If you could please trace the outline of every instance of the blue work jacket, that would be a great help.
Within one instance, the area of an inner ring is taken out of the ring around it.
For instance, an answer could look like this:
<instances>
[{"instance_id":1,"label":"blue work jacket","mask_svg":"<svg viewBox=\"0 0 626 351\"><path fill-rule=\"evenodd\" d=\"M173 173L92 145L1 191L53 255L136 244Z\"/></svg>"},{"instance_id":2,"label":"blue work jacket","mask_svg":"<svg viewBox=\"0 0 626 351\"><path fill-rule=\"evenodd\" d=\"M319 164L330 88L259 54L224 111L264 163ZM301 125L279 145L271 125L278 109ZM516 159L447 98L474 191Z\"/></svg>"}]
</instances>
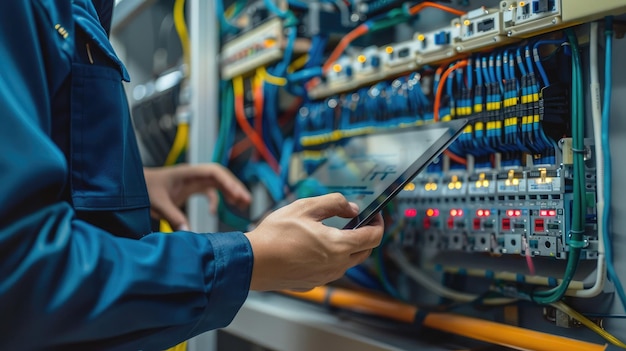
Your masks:
<instances>
[{"instance_id":1,"label":"blue work jacket","mask_svg":"<svg viewBox=\"0 0 626 351\"><path fill-rule=\"evenodd\" d=\"M251 247L243 233L199 234L180 232L170 234L150 233L149 201L122 83L129 78L126 69L115 54L90 0L2 0L0 7L0 350L157 350L166 348L204 331L225 326L230 322L247 296L253 263Z\"/></svg>"}]
</instances>

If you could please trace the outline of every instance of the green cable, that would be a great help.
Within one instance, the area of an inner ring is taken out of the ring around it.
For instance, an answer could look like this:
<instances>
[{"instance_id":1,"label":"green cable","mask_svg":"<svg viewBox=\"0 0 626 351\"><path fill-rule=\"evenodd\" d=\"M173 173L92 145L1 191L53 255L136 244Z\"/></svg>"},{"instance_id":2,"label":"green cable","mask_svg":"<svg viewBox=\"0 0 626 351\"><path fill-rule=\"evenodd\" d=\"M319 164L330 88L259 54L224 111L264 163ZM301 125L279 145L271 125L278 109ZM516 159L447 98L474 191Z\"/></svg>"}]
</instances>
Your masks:
<instances>
[{"instance_id":1,"label":"green cable","mask_svg":"<svg viewBox=\"0 0 626 351\"><path fill-rule=\"evenodd\" d=\"M213 162L224 164L226 150L227 148L226 143L232 122L234 111L234 95L232 86L233 85L223 81L221 83L221 91L225 92L221 96L222 101L221 104L222 110L221 115L222 119L220 122L216 145L212 158Z\"/></svg>"},{"instance_id":2,"label":"green cable","mask_svg":"<svg viewBox=\"0 0 626 351\"><path fill-rule=\"evenodd\" d=\"M228 162L226 155L229 146L226 143L233 123L234 111L234 95L233 86L226 81L222 81L221 86L223 93L221 97L221 105L222 109L221 114L222 119L220 123L216 146L212 158L213 162L227 166ZM219 196L218 210L217 213L221 221L235 229L245 231L250 223L247 219L240 217L235 214L225 205L225 201L220 191Z\"/></svg>"},{"instance_id":3,"label":"green cable","mask_svg":"<svg viewBox=\"0 0 626 351\"><path fill-rule=\"evenodd\" d=\"M572 50L572 93L571 97L572 113L572 142L574 153L573 180L574 184L573 188L574 194L571 230L570 247L570 251L566 268L562 281L558 286L548 290L536 292L531 296L532 300L540 304L549 304L560 300L565 294L574 276L579 260L581 251L584 244L583 239L584 228L585 224L584 219L585 194L584 173L584 156L582 151L584 150L584 121L582 118L584 115L582 80L583 79L577 39L573 31L568 30L566 31Z\"/></svg>"}]
</instances>

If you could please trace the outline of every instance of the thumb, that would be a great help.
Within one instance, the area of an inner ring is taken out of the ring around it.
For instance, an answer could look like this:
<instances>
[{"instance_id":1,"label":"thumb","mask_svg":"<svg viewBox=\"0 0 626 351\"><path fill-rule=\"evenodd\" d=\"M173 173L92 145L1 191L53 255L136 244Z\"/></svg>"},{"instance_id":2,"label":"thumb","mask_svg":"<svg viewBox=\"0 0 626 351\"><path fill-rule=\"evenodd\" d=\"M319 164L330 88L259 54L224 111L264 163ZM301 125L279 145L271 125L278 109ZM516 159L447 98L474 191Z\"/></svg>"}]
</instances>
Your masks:
<instances>
[{"instance_id":1,"label":"thumb","mask_svg":"<svg viewBox=\"0 0 626 351\"><path fill-rule=\"evenodd\" d=\"M174 230L181 230L185 231L189 230L189 225L186 217L182 211L171 201L164 201L158 205L158 210L162 218L166 220Z\"/></svg>"}]
</instances>

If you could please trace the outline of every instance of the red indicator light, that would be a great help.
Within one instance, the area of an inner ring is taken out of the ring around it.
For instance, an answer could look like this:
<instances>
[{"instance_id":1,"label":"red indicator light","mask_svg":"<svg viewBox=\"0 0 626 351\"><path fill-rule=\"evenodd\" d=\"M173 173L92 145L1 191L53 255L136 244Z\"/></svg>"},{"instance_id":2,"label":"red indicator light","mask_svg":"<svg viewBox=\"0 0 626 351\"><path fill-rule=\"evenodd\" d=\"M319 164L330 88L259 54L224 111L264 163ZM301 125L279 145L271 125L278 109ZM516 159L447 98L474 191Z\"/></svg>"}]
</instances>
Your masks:
<instances>
[{"instance_id":1,"label":"red indicator light","mask_svg":"<svg viewBox=\"0 0 626 351\"><path fill-rule=\"evenodd\" d=\"M405 213L404 211L405 217L409 218L416 217L417 215L417 210L413 208L407 208L409 209L405 209Z\"/></svg>"},{"instance_id":2,"label":"red indicator light","mask_svg":"<svg viewBox=\"0 0 626 351\"><path fill-rule=\"evenodd\" d=\"M507 216L511 217L514 216L514 211L512 210L507 210L506 212Z\"/></svg>"},{"instance_id":3,"label":"red indicator light","mask_svg":"<svg viewBox=\"0 0 626 351\"><path fill-rule=\"evenodd\" d=\"M451 209L449 212L450 216L455 217L459 217L463 216L463 212L464 213L462 209Z\"/></svg>"},{"instance_id":4,"label":"red indicator light","mask_svg":"<svg viewBox=\"0 0 626 351\"><path fill-rule=\"evenodd\" d=\"M549 210L548 212L548 216L556 216L556 210Z\"/></svg>"},{"instance_id":5,"label":"red indicator light","mask_svg":"<svg viewBox=\"0 0 626 351\"><path fill-rule=\"evenodd\" d=\"M540 210L540 216L548 216L548 210Z\"/></svg>"},{"instance_id":6,"label":"red indicator light","mask_svg":"<svg viewBox=\"0 0 626 351\"><path fill-rule=\"evenodd\" d=\"M517 217L519 217L521 215L521 211L519 210L515 210L514 212L514 216Z\"/></svg>"},{"instance_id":7,"label":"red indicator light","mask_svg":"<svg viewBox=\"0 0 626 351\"><path fill-rule=\"evenodd\" d=\"M476 215L479 217L489 217L491 213L490 210L486 209L480 209L476 211ZM512 216L512 212L510 215ZM508 212L507 213L508 215Z\"/></svg>"}]
</instances>

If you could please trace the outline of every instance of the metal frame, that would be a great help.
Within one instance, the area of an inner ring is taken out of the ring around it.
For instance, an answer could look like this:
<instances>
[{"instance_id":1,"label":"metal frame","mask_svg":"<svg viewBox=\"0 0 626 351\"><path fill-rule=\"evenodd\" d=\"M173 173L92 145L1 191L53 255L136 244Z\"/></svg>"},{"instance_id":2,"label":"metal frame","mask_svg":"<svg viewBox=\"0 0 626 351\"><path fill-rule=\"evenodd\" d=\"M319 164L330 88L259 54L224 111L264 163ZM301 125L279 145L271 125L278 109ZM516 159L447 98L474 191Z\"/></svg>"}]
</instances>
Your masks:
<instances>
[{"instance_id":1,"label":"metal frame","mask_svg":"<svg viewBox=\"0 0 626 351\"><path fill-rule=\"evenodd\" d=\"M187 5L190 28L191 63L190 72L192 72L190 79L192 95L191 100L191 115L189 147L189 163L196 164L211 162L217 131L218 119L218 76L219 28L217 22L206 19L217 18L216 10L213 1L199 0L189 0ZM217 220L215 216L209 214L208 203L205 197L197 196L189 200L188 213L191 229L197 232L215 232L217 228ZM212 351L217 349L217 337L216 332L208 332L190 340L188 346L189 351L201 350Z\"/></svg>"}]
</instances>

